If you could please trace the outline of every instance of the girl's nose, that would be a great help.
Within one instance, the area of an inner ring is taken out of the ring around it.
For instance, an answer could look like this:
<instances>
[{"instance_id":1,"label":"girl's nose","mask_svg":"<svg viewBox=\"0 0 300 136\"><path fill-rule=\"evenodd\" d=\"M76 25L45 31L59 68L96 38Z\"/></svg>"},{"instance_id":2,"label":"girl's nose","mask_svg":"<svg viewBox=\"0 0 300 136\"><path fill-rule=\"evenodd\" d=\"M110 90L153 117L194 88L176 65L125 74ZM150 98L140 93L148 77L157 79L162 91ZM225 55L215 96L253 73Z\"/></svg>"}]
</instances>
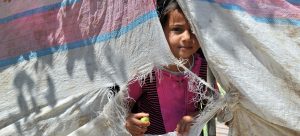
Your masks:
<instances>
[{"instance_id":1,"label":"girl's nose","mask_svg":"<svg viewBox=\"0 0 300 136\"><path fill-rule=\"evenodd\" d=\"M183 41L187 41L191 40L191 35L190 31L186 30L183 34Z\"/></svg>"}]
</instances>

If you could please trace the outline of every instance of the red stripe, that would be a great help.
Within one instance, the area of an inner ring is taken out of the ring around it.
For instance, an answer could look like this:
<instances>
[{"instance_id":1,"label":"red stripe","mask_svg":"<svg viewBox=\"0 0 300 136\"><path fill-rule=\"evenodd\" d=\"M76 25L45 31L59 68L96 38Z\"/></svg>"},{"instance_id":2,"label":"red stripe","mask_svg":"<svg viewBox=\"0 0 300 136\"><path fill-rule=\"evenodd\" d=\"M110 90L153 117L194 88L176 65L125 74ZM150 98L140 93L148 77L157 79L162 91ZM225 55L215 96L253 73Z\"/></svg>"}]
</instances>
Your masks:
<instances>
[{"instance_id":1,"label":"red stripe","mask_svg":"<svg viewBox=\"0 0 300 136\"><path fill-rule=\"evenodd\" d=\"M62 2L64 0L21 0L23 1L15 0L11 1L2 3L0 5L0 18L5 18L5 17L14 15L19 13L26 12L26 11L38 8L45 6L54 4ZM1 0L4 1L6 0Z\"/></svg>"},{"instance_id":2,"label":"red stripe","mask_svg":"<svg viewBox=\"0 0 300 136\"><path fill-rule=\"evenodd\" d=\"M88 3L79 3L66 7L60 9L21 18L10 22L6 24L0 24L0 59L16 56L31 51L35 51L40 49L47 48L66 43L82 40L93 36L110 32L128 24L136 18L154 9L154 6L148 3L144 3L143 1L130 1L127 3L121 3L122 1L118 2L120 3L114 2L115 5L110 4L106 5L106 9L99 9L91 3L90 7L85 7ZM88 9L87 13L84 9Z\"/></svg>"},{"instance_id":3,"label":"red stripe","mask_svg":"<svg viewBox=\"0 0 300 136\"><path fill-rule=\"evenodd\" d=\"M216 0L217 3L229 4L233 4L238 5L251 14L258 17L265 17L280 18L299 19L300 19L300 8L292 4L285 0Z\"/></svg>"}]
</instances>

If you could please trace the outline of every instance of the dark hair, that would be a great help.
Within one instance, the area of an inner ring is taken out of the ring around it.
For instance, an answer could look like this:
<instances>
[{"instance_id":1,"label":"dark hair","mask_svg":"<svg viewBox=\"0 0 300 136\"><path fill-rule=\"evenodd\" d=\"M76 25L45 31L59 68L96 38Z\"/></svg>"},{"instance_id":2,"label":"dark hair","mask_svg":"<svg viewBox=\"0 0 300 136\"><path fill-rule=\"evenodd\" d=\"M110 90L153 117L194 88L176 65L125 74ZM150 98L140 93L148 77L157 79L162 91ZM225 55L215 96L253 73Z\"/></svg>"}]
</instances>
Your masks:
<instances>
[{"instance_id":1,"label":"dark hair","mask_svg":"<svg viewBox=\"0 0 300 136\"><path fill-rule=\"evenodd\" d=\"M179 5L176 0L157 0L157 9L159 16L162 27L164 27L165 26L167 22L169 17L169 13L174 10L178 9L181 10L181 9Z\"/></svg>"}]
</instances>

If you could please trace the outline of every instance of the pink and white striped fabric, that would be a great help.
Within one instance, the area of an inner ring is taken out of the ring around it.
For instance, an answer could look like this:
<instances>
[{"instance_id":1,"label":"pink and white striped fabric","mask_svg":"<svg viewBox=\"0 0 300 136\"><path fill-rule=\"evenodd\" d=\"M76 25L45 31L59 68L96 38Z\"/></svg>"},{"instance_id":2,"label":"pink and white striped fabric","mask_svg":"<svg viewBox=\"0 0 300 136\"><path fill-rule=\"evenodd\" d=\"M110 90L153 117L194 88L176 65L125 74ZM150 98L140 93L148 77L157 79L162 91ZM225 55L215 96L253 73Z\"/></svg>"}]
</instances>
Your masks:
<instances>
[{"instance_id":1,"label":"pink and white striped fabric","mask_svg":"<svg viewBox=\"0 0 300 136\"><path fill-rule=\"evenodd\" d=\"M150 73L154 64L164 64L171 63L171 53L169 49L159 22L155 7L155 3L151 0L102 0L98 1L88 0L27 0L21 1L13 0L5 1L1 0L0 5L0 97L0 135L68 135L100 114L103 106L107 104L111 91L104 88L116 85L123 86L136 75L145 75ZM126 130L122 129L118 132L126 134ZM118 130L112 128L113 132Z\"/></svg>"},{"instance_id":2,"label":"pink and white striped fabric","mask_svg":"<svg viewBox=\"0 0 300 136\"><path fill-rule=\"evenodd\" d=\"M195 32L202 43L202 48L207 59L209 65L214 75L227 92L224 99L220 99L208 109L215 112L206 112L209 114L204 114L197 120L199 125L195 125L190 135L197 135L200 131L194 128L200 127L203 122L213 116L221 105L225 101L226 107L220 115L223 121L227 121L231 120L230 130L228 135L239 136L267 135L280 136L286 135L291 136L296 136L300 135L300 95L300 35L300 0L190 0L188 1L180 0L183 9L190 20Z\"/></svg>"},{"instance_id":3,"label":"pink and white striped fabric","mask_svg":"<svg viewBox=\"0 0 300 136\"><path fill-rule=\"evenodd\" d=\"M142 79L149 73L155 65L163 65L173 63L180 65L174 58L169 49L160 25L153 0L8 0L0 0L0 135L54 135L129 135L123 126L126 110L119 105L126 94L126 83L134 78ZM200 115L191 131L190 135L198 134L202 125L214 115L221 108L226 107L223 116L224 121L233 120L229 135L287 135L296 136L300 135L300 93L300 81L299 76L300 64L300 4L299 0L178 0L191 25L201 43L204 54L214 75L228 93L225 97L212 102L207 111ZM105 89L116 84L121 87L121 91L113 98L110 90Z\"/></svg>"},{"instance_id":4,"label":"pink and white striped fabric","mask_svg":"<svg viewBox=\"0 0 300 136\"><path fill-rule=\"evenodd\" d=\"M29 1L27 5L26 7L22 6L23 9L19 8L14 11L15 6L25 4L23 2L15 1L8 3L6 7L10 7L9 12L0 19L1 40L0 53L0 66L3 67L18 63L24 59L28 60L34 57L40 57L52 54L61 50L68 50L85 46L88 46L95 43L109 40L123 35L140 24L152 18L156 17L154 6L155 5L148 2L139 2L131 1L127 3L110 1L100 2L96 2L76 0L65 0L67 1L45 2L37 2ZM7 8L1 7L2 13L6 13ZM137 9L142 6L144 9Z\"/></svg>"}]
</instances>

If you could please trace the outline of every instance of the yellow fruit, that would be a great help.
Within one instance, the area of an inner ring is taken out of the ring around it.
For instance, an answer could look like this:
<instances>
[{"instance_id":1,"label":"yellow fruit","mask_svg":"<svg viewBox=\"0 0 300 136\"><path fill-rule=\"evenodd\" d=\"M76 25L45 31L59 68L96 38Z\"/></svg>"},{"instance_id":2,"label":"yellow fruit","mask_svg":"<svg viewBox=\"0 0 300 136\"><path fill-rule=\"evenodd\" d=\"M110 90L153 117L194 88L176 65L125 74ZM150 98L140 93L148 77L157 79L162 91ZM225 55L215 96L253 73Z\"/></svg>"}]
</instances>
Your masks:
<instances>
[{"instance_id":1,"label":"yellow fruit","mask_svg":"<svg viewBox=\"0 0 300 136\"><path fill-rule=\"evenodd\" d=\"M140 120L140 121L145 123L150 121L149 117L142 117Z\"/></svg>"}]
</instances>

